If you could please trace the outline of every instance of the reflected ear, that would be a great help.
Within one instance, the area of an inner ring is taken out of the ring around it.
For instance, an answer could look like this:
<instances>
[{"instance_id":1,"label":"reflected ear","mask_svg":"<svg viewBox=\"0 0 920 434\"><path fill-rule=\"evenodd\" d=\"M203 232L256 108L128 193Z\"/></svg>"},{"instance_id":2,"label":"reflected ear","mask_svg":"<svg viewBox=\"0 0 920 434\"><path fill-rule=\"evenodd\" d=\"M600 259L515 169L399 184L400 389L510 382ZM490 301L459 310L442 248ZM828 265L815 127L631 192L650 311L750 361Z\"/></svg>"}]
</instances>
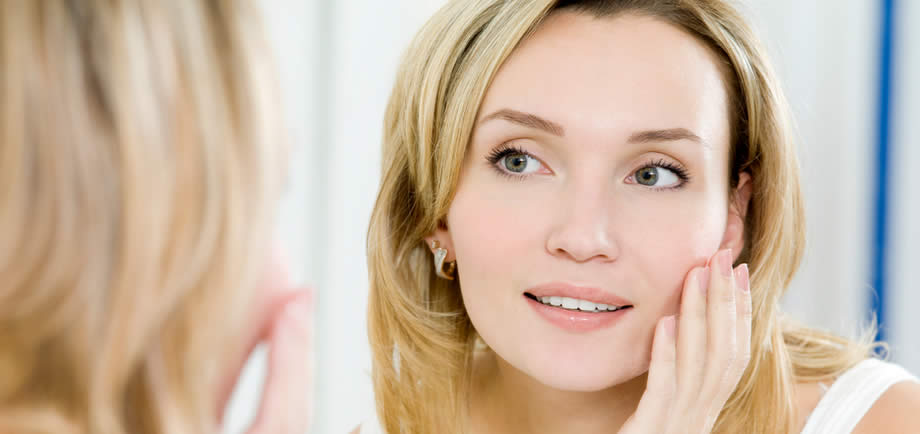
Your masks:
<instances>
[{"instance_id":1,"label":"reflected ear","mask_svg":"<svg viewBox=\"0 0 920 434\"><path fill-rule=\"evenodd\" d=\"M729 208L728 211L725 231L720 249L730 248L734 256L733 261L736 260L744 248L745 239L744 235L746 214L747 216L748 207L753 188L752 181L750 174L746 172L742 172L739 176L737 187L733 190L728 204Z\"/></svg>"},{"instance_id":2,"label":"reflected ear","mask_svg":"<svg viewBox=\"0 0 920 434\"><path fill-rule=\"evenodd\" d=\"M431 234L425 237L424 240L428 249L432 254L438 248L442 248L447 250L447 254L445 260L447 262L452 262L456 260L450 234L445 224L439 223L438 228Z\"/></svg>"}]
</instances>

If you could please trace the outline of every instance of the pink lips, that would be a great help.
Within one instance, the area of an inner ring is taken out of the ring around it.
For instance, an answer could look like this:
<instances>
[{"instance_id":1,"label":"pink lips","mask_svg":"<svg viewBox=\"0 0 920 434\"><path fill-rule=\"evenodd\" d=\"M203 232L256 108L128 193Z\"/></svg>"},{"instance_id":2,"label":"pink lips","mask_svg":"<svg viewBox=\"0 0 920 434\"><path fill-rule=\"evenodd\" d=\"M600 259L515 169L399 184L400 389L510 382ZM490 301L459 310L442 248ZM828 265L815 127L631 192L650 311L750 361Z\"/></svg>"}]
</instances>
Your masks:
<instances>
[{"instance_id":1,"label":"pink lips","mask_svg":"<svg viewBox=\"0 0 920 434\"><path fill-rule=\"evenodd\" d=\"M545 296L555 296L566 297L584 300L596 303L619 306L633 305L631 302L616 295L600 289L591 287L583 287L562 283L550 283L533 287L525 291L539 298Z\"/></svg>"},{"instance_id":2,"label":"pink lips","mask_svg":"<svg viewBox=\"0 0 920 434\"><path fill-rule=\"evenodd\" d=\"M632 307L609 312L602 312L596 313L571 310L546 305L525 295L524 299L539 316L550 323L564 330L572 332L589 332L613 326L632 311ZM525 292L536 297L552 296L569 297L603 304L621 306L633 305L629 301L618 296L596 288L582 287L559 283L554 283L532 287Z\"/></svg>"}]
</instances>

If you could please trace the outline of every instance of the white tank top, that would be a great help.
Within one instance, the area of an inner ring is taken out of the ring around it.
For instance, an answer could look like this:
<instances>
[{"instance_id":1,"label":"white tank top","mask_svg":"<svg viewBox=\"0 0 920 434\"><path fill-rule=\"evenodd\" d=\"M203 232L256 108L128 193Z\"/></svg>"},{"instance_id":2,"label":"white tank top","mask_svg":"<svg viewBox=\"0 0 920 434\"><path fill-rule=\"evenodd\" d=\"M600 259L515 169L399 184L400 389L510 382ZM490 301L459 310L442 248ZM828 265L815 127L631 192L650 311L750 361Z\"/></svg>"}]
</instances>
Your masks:
<instances>
[{"instance_id":1,"label":"white tank top","mask_svg":"<svg viewBox=\"0 0 920 434\"><path fill-rule=\"evenodd\" d=\"M917 378L900 366L876 359L868 359L859 363L839 377L825 393L808 418L801 434L849 434L882 394L891 386L899 382L908 381L920 382ZM384 434L375 415L362 423L360 434Z\"/></svg>"}]
</instances>

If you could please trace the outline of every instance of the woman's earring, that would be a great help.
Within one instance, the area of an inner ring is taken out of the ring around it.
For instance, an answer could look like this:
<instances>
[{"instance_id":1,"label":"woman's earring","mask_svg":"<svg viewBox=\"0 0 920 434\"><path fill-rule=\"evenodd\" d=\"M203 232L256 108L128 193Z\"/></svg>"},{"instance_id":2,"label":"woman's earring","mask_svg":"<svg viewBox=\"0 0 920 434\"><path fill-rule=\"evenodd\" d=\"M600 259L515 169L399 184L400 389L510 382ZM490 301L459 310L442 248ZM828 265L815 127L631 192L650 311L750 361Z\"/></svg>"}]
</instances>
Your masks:
<instances>
[{"instance_id":1,"label":"woman's earring","mask_svg":"<svg viewBox=\"0 0 920 434\"><path fill-rule=\"evenodd\" d=\"M448 253L447 249L441 248L438 241L432 241L431 247L434 251L434 264L437 276L449 280L453 280L454 278L453 274L456 266L456 262L450 262L446 264L447 268L445 271L445 259Z\"/></svg>"}]
</instances>

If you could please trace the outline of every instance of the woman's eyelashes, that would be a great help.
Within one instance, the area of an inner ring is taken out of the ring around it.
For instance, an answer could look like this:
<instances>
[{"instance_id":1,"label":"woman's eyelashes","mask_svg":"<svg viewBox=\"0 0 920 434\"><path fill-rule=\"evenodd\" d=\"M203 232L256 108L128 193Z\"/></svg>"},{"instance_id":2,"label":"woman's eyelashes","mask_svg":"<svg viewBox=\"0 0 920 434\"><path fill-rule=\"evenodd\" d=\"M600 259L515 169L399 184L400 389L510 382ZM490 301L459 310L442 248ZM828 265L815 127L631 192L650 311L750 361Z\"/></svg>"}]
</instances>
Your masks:
<instances>
[{"instance_id":1,"label":"woman's eyelashes","mask_svg":"<svg viewBox=\"0 0 920 434\"><path fill-rule=\"evenodd\" d=\"M506 144L494 149L487 157L487 162L502 175L514 178L522 178L540 171L551 174L542 161L528 152L520 148Z\"/></svg>"},{"instance_id":2,"label":"woman's eyelashes","mask_svg":"<svg viewBox=\"0 0 920 434\"><path fill-rule=\"evenodd\" d=\"M677 163L658 158L657 160L647 163L633 173L627 178L627 182L642 185L657 190L669 190L678 189L684 186L690 180L690 176L685 167Z\"/></svg>"},{"instance_id":3,"label":"woman's eyelashes","mask_svg":"<svg viewBox=\"0 0 920 434\"><path fill-rule=\"evenodd\" d=\"M501 175L519 180L538 173L549 174L553 173L540 159L522 148L507 144L503 144L490 152L486 159L489 165ZM691 178L686 168L678 163L660 158L645 163L627 177L626 182L632 184L637 184L655 190L670 190L682 188Z\"/></svg>"}]
</instances>

